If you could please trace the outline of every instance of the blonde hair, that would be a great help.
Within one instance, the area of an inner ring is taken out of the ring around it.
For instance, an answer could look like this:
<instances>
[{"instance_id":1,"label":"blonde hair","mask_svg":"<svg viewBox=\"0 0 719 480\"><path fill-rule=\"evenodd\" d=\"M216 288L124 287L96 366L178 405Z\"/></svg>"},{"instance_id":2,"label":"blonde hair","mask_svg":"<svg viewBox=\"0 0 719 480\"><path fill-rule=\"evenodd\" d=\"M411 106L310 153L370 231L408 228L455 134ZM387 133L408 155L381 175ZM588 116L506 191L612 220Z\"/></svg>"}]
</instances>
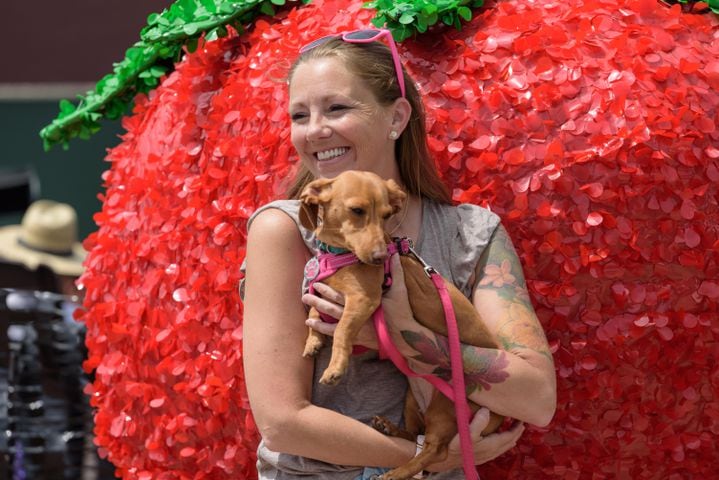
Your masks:
<instances>
[{"instance_id":1,"label":"blonde hair","mask_svg":"<svg viewBox=\"0 0 719 480\"><path fill-rule=\"evenodd\" d=\"M428 198L441 203L451 204L451 197L446 186L442 181L427 146L425 123L425 115L420 95L413 80L403 68L405 83L406 98L413 111L406 127L395 144L395 154L401 180L408 193ZM401 94L391 52L389 48L380 42L361 44L348 43L338 38L330 40L300 55L291 68L289 74L290 83L299 65L317 59L330 57L337 58L344 63L348 70L358 76L369 88L380 105L391 105ZM293 183L287 193L288 198L297 199L305 186L315 178L305 165L301 165Z\"/></svg>"}]
</instances>

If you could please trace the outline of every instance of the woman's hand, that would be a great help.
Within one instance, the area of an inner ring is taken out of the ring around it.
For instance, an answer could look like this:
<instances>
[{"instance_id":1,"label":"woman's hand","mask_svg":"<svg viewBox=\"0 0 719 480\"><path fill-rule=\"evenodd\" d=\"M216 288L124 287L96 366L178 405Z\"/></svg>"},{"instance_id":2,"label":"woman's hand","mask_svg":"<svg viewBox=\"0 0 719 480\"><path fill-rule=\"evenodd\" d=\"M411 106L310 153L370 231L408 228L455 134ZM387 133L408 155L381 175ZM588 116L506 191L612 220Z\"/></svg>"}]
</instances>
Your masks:
<instances>
[{"instance_id":1,"label":"woman's hand","mask_svg":"<svg viewBox=\"0 0 719 480\"><path fill-rule=\"evenodd\" d=\"M516 422L509 430L499 433L494 433L483 437L481 433L486 427L489 422L489 409L481 408L475 415L470 424L470 431L474 448L474 464L479 465L491 461L514 447L524 431L524 423ZM439 472L462 467L462 457L459 436L455 435L448 447L448 456L444 461L428 466L427 470L433 472Z\"/></svg>"},{"instance_id":2,"label":"woman's hand","mask_svg":"<svg viewBox=\"0 0 719 480\"><path fill-rule=\"evenodd\" d=\"M315 308L322 313L338 319L342 316L344 309L344 296L343 294L320 282L315 282L314 288L320 296L305 293L302 297L302 302L307 305ZM369 318L357 335L354 344L363 346L367 348L377 350L378 344L374 326ZM318 332L328 336L333 336L337 325L336 323L328 323L316 318L308 318L305 323L309 327Z\"/></svg>"}]
</instances>

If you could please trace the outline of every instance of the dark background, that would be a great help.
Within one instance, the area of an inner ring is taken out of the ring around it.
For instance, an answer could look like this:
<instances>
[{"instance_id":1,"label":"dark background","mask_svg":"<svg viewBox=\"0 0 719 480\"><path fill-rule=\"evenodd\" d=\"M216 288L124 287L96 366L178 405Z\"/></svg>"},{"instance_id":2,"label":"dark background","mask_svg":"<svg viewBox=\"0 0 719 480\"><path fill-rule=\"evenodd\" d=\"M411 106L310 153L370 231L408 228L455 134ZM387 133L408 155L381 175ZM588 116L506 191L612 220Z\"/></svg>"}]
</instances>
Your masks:
<instances>
[{"instance_id":1,"label":"dark background","mask_svg":"<svg viewBox=\"0 0 719 480\"><path fill-rule=\"evenodd\" d=\"M125 50L139 39L139 33L150 13L159 12L171 4L172 0L73 0L62 2L54 0L4 0L0 22L0 39L2 47L2 60L0 64L0 182L13 169L28 168L37 172L40 188L39 197L69 203L78 211L81 239L96 229L91 216L102 207L96 197L101 190L101 173L109 167L104 160L107 149L117 144L122 130L119 122L105 122L103 129L90 140L73 140L66 152L60 146L45 154L38 132L58 114L58 101L63 98L73 99L94 87L94 83L112 71L112 64L123 59ZM0 224L19 223L22 213L0 214Z\"/></svg>"}]
</instances>

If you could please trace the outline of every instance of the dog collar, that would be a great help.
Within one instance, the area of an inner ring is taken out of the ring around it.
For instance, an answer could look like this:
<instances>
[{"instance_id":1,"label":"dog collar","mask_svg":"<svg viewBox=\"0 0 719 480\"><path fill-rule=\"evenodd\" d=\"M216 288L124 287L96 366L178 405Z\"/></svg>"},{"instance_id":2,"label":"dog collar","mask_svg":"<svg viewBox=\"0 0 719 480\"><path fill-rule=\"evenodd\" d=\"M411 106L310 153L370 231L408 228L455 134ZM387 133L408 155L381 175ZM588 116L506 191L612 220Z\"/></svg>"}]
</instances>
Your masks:
<instances>
[{"instance_id":1,"label":"dog collar","mask_svg":"<svg viewBox=\"0 0 719 480\"><path fill-rule=\"evenodd\" d=\"M318 248L321 252L335 254L339 255L340 254L344 254L350 252L350 250L344 248L331 246L317 239L318 244Z\"/></svg>"},{"instance_id":2,"label":"dog collar","mask_svg":"<svg viewBox=\"0 0 719 480\"><path fill-rule=\"evenodd\" d=\"M360 262L355 254L347 250L337 251L329 251L321 249L323 245L327 248L336 248L327 245L323 242L319 241L321 253L309 259L304 270L304 277L307 283L309 293L314 294L314 283L330 276L341 268ZM405 255L410 253L414 253L412 249L412 241L404 236L400 238L393 238L391 242L387 246L388 255L384 263L384 268L385 276L383 284L384 291L391 286L392 281L390 269L390 260L392 255L396 254Z\"/></svg>"}]
</instances>

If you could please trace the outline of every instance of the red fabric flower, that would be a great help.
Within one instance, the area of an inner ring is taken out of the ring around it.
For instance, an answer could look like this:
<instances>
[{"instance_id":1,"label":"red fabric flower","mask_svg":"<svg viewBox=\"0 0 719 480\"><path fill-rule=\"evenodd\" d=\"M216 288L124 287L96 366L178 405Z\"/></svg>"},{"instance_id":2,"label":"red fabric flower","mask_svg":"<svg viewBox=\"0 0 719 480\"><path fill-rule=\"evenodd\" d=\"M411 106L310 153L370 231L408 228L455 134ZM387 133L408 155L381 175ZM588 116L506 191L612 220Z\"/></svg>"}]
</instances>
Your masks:
<instances>
[{"instance_id":1,"label":"red fabric flower","mask_svg":"<svg viewBox=\"0 0 719 480\"><path fill-rule=\"evenodd\" d=\"M442 28L400 46L404 62L418 82L428 109L429 145L456 201L483 204L502 216L523 262L532 299L549 338L557 368L559 401L556 417L548 428L529 428L516 450L480 469L487 478L648 479L712 478L718 464L713 440L719 433L718 307L719 191L719 27L715 16L681 14L680 7L665 8L651 0L576 0L572 2L501 2L483 11L461 31ZM125 479L256 478L254 452L259 439L249 410L242 368L242 308L237 291L240 264L244 256L247 218L258 206L282 195L297 159L290 145L285 75L300 46L321 35L368 25L373 12L361 9L361 2L315 0L309 5L257 23L249 33L208 43L184 58L156 91L138 101L122 143L109 152L102 211L94 217L100 229L85 241L90 253L85 276L89 357L85 368L96 369L96 380L89 390L96 409L96 440Z\"/></svg>"}]
</instances>

